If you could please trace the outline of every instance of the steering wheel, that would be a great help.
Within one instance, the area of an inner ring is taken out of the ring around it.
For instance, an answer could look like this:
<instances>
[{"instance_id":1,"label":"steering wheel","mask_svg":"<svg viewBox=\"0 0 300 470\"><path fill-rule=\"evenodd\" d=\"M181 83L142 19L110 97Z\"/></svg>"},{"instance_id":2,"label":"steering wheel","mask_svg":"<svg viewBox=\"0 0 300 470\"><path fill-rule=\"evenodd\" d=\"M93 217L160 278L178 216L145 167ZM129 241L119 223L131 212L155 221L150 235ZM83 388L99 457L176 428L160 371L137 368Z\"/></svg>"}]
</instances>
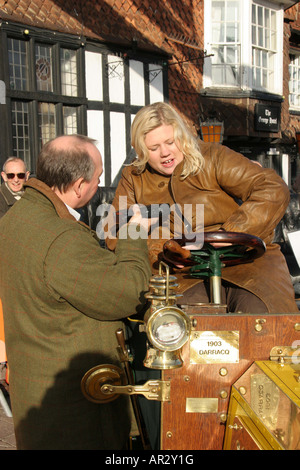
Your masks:
<instances>
[{"instance_id":1,"label":"steering wheel","mask_svg":"<svg viewBox=\"0 0 300 470\"><path fill-rule=\"evenodd\" d=\"M265 252L266 248L265 244L259 237L241 232L227 232L220 231L216 232L208 232L204 233L204 240L203 247L199 250L188 250L181 247L186 243L185 239L177 240L173 239L166 241L163 247L163 253L165 260L174 264L179 264L185 267L190 267L190 273L195 276L204 275L220 275L221 267L235 265L243 263L248 263L262 256ZM211 243L225 243L223 244L233 243L229 246L215 247Z\"/></svg>"}]
</instances>

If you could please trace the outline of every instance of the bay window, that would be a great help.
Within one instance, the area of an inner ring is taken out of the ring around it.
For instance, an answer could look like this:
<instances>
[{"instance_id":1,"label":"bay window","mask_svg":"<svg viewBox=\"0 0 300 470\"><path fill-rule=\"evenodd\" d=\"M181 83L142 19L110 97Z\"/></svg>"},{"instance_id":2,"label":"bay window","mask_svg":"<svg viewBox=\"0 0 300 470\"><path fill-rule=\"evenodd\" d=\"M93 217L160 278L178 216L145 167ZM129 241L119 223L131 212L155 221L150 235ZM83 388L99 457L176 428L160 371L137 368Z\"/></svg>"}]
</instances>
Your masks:
<instances>
[{"instance_id":1,"label":"bay window","mask_svg":"<svg viewBox=\"0 0 300 470\"><path fill-rule=\"evenodd\" d=\"M262 92L276 94L282 94L282 59L283 23L283 7L276 2L248 0L205 0L205 48L208 54L212 56L204 60L204 88L233 88L237 90Z\"/></svg>"}]
</instances>

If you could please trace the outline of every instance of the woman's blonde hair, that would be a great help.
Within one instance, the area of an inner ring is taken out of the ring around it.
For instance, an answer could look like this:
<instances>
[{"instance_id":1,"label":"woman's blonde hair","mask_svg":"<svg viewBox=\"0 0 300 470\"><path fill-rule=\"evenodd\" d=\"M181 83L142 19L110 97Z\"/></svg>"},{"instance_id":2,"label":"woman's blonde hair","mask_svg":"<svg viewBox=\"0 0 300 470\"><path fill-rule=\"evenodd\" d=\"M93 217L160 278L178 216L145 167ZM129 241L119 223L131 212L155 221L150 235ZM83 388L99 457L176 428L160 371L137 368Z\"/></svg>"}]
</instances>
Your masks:
<instances>
[{"instance_id":1,"label":"woman's blonde hair","mask_svg":"<svg viewBox=\"0 0 300 470\"><path fill-rule=\"evenodd\" d=\"M197 140L182 119L175 109L168 104L163 102L160 102L148 105L139 110L134 119L131 129L131 144L137 154L137 158L132 164L136 169L139 174L144 170L148 160L148 150L145 144L145 137L151 131L162 125L172 125L174 132L174 139L180 150L184 156L184 163L181 175L183 179L190 175L198 173L202 167L203 159Z\"/></svg>"}]
</instances>

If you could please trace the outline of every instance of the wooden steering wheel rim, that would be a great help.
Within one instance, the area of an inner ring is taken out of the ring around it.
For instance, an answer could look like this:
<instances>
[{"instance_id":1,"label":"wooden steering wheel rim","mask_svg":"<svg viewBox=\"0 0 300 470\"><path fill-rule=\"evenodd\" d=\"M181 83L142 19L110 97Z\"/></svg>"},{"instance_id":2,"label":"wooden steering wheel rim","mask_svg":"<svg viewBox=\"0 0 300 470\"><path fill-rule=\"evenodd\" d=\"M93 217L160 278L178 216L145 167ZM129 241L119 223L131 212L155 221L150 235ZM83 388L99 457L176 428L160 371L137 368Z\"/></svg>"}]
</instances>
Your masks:
<instances>
[{"instance_id":1,"label":"wooden steering wheel rim","mask_svg":"<svg viewBox=\"0 0 300 470\"><path fill-rule=\"evenodd\" d=\"M240 258L232 260L230 259L226 260L222 260L223 264L227 266L251 261L260 257L265 253L266 249L265 243L259 237L241 232L232 232L219 231L215 232L208 232L204 233L204 238L203 240L204 244L219 243L230 243L234 245L245 246L250 249L247 252L247 256L244 260L242 256ZM181 247L185 244L185 239L177 240L172 239L165 242L163 249L164 257L167 261L179 263L182 262L183 265L188 266L196 264L196 261L192 260L193 250L185 249Z\"/></svg>"}]
</instances>

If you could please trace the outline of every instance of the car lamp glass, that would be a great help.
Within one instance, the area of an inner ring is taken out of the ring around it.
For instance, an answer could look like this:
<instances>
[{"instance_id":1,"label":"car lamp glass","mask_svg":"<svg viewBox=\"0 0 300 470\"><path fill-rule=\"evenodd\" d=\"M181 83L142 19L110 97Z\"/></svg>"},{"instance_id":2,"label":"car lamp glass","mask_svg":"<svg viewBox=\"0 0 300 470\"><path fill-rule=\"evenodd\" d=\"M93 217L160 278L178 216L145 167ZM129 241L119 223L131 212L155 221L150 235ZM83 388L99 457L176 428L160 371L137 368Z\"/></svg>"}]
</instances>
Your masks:
<instances>
[{"instance_id":1,"label":"car lamp glass","mask_svg":"<svg viewBox=\"0 0 300 470\"><path fill-rule=\"evenodd\" d=\"M181 348L188 340L190 332L190 322L188 317L181 309L171 306L167 306L157 310L152 313L147 322L146 330L148 338L152 345L162 351L174 351Z\"/></svg>"}]
</instances>

